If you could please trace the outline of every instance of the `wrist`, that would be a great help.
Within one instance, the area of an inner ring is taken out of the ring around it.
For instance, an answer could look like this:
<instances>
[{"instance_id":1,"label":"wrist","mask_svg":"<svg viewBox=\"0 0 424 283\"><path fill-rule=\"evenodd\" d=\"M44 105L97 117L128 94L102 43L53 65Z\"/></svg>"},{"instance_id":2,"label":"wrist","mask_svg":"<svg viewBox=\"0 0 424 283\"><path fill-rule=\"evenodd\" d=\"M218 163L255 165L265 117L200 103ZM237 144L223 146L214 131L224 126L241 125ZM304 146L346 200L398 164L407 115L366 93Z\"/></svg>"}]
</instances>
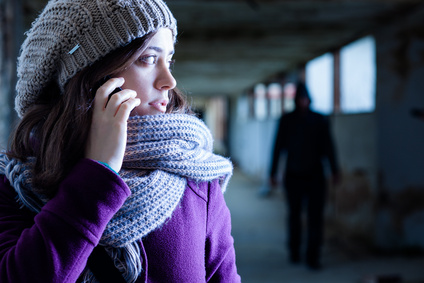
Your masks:
<instances>
[{"instance_id":1,"label":"wrist","mask_svg":"<svg viewBox=\"0 0 424 283\"><path fill-rule=\"evenodd\" d=\"M95 160L96 162L101 164L109 169L118 175L119 175L117 171L116 173L116 170L113 169L108 163L96 160Z\"/></svg>"}]
</instances>

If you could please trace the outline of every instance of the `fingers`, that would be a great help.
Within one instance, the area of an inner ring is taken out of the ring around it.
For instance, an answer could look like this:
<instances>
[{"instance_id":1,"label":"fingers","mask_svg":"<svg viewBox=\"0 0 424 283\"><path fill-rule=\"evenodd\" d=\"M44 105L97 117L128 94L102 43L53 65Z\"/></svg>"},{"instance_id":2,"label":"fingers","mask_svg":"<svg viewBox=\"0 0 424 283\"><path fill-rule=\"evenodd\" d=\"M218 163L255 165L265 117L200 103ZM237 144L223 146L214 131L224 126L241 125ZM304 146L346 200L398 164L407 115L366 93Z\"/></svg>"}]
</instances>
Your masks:
<instances>
[{"instance_id":1,"label":"fingers","mask_svg":"<svg viewBox=\"0 0 424 283\"><path fill-rule=\"evenodd\" d=\"M117 92L117 88L123 87L122 86L125 82L124 78L112 78L105 83L97 90L94 103L95 111L102 112L110 117L116 117L120 112L119 118L128 118L131 111L140 104L140 100L136 98L137 94L135 91L127 89L122 90L120 89Z\"/></svg>"},{"instance_id":2,"label":"fingers","mask_svg":"<svg viewBox=\"0 0 424 283\"><path fill-rule=\"evenodd\" d=\"M115 114L115 116L118 120L123 121L127 121L130 115L131 111L135 108L140 105L140 99L136 98L130 98L122 103L117 110L117 111Z\"/></svg>"},{"instance_id":3,"label":"fingers","mask_svg":"<svg viewBox=\"0 0 424 283\"><path fill-rule=\"evenodd\" d=\"M102 85L98 88L95 95L94 104L97 109L104 109L106 106L108 99L109 95L117 88L122 86L125 82L124 78L112 78L107 81Z\"/></svg>"},{"instance_id":4,"label":"fingers","mask_svg":"<svg viewBox=\"0 0 424 283\"><path fill-rule=\"evenodd\" d=\"M122 111L126 111L128 110L130 111L139 104L140 100L136 98L137 94L134 90L125 89L117 93L112 95L106 107L105 111L109 114L113 116L116 116L118 112ZM131 106L134 105L134 107L130 109L128 106ZM134 103L137 102L139 103Z\"/></svg>"},{"instance_id":5,"label":"fingers","mask_svg":"<svg viewBox=\"0 0 424 283\"><path fill-rule=\"evenodd\" d=\"M92 121L89 137L87 142L85 156L91 159L107 163L107 164L118 173L121 168L126 146L127 138L127 121L132 110L140 104L140 100L136 96L136 92L131 90L125 89L112 95L108 103L108 97L117 87L121 87L124 83L124 78L113 78L104 83L97 91L94 100L94 105Z\"/></svg>"}]
</instances>

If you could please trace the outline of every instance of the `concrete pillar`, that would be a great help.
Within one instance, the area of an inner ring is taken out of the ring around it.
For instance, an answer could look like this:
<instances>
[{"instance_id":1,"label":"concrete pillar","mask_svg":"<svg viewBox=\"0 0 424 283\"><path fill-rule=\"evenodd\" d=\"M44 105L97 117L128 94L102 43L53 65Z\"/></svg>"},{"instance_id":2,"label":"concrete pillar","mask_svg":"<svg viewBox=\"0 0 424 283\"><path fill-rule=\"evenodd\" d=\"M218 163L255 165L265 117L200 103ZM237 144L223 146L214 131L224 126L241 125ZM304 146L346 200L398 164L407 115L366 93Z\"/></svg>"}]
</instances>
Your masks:
<instances>
[{"instance_id":1,"label":"concrete pillar","mask_svg":"<svg viewBox=\"0 0 424 283\"><path fill-rule=\"evenodd\" d=\"M16 115L13 110L14 104L16 77L16 62L22 40L22 33L23 35L22 24L21 9L22 5L20 0L0 0L0 21L1 25L0 34L0 148L4 149L13 124L16 119Z\"/></svg>"}]
</instances>

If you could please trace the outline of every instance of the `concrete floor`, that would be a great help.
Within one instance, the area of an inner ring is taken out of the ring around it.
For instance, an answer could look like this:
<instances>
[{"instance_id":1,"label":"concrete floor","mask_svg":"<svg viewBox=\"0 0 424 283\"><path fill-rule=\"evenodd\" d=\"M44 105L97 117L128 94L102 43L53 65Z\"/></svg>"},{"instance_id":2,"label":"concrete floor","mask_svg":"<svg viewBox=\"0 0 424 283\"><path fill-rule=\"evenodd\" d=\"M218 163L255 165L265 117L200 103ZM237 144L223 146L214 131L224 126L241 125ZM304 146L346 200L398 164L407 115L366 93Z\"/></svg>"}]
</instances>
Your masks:
<instances>
[{"instance_id":1,"label":"concrete floor","mask_svg":"<svg viewBox=\"0 0 424 283\"><path fill-rule=\"evenodd\" d=\"M323 269L316 271L309 270L303 264L293 265L287 261L287 252L285 248L286 229L285 224L285 208L284 197L281 191L274 192L268 197L261 197L259 193L261 182L248 177L235 170L227 191L225 197L232 216L233 235L235 243L238 270L244 283L274 283L278 282L293 283L424 283L424 256L409 257L401 256L383 256L374 255L367 251L350 247L334 239L327 239L324 246L322 259Z\"/></svg>"}]
</instances>

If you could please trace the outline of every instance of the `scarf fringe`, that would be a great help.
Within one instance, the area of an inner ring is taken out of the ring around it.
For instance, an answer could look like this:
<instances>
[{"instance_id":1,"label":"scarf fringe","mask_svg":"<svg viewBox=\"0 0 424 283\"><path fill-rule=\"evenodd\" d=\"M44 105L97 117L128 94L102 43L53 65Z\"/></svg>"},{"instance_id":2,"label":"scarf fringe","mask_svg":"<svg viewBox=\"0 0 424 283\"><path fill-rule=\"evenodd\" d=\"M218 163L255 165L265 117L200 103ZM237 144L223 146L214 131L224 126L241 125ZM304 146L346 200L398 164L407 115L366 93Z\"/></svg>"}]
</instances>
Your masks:
<instances>
[{"instance_id":1,"label":"scarf fringe","mask_svg":"<svg viewBox=\"0 0 424 283\"><path fill-rule=\"evenodd\" d=\"M133 283L136 282L143 270L142 267L142 262L140 248L138 242L133 242L127 246L119 248L105 247L105 249L108 254L112 259L116 268L120 271L125 281L129 283ZM83 271L82 280L83 283L100 283L94 276L92 272L87 268Z\"/></svg>"}]
</instances>

